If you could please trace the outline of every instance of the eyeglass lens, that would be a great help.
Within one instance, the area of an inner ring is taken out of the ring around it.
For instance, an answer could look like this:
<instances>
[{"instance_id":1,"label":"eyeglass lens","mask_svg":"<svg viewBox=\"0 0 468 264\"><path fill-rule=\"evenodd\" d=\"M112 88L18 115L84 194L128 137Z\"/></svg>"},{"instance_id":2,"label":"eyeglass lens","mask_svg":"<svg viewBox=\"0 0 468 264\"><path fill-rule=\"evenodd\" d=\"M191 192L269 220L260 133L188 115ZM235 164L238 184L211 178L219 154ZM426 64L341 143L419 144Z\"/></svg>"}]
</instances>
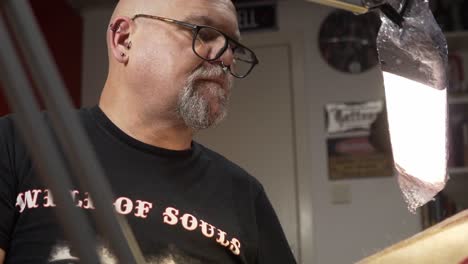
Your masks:
<instances>
[{"instance_id":1,"label":"eyeglass lens","mask_svg":"<svg viewBox=\"0 0 468 264\"><path fill-rule=\"evenodd\" d=\"M212 28L200 28L197 33L194 39L193 48L196 54L203 59L210 61L217 59L224 53L228 44L228 41L222 33ZM229 43L229 47L232 49L234 62L230 65L230 70L232 74L238 77L243 77L249 73L255 62L255 56L251 51L234 43Z\"/></svg>"}]
</instances>

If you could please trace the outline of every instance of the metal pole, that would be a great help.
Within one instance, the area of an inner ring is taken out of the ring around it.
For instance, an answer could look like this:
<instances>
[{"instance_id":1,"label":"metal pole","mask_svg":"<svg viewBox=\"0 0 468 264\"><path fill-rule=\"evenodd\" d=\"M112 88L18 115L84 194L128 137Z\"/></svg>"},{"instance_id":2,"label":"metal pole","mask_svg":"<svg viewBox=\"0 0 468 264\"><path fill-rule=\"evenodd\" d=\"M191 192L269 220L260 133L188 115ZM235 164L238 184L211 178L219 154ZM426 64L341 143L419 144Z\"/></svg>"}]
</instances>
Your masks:
<instances>
[{"instance_id":1,"label":"metal pole","mask_svg":"<svg viewBox=\"0 0 468 264\"><path fill-rule=\"evenodd\" d=\"M44 115L39 112L39 107L33 96L31 85L27 82L27 77L21 65L2 19L0 19L0 41L2 47L0 49L0 79L3 85L5 93L12 109L17 114L14 118L15 123L18 127L24 141L28 148L37 167L38 173L44 183L50 188L57 206L57 216L64 230L66 236L70 239L84 263L99 263L99 259L96 252L96 241L84 212L77 208L74 203L71 196L70 191L72 187L63 159L47 126Z\"/></svg>"},{"instance_id":2,"label":"metal pole","mask_svg":"<svg viewBox=\"0 0 468 264\"><path fill-rule=\"evenodd\" d=\"M5 0L6 13L11 21L23 52L32 71L33 77L38 85L39 91L50 113L52 126L64 150L71 169L81 188L89 192L96 208L92 214L95 219L98 228L103 234L121 263L131 264L136 263L144 263L144 258L128 225L125 218L115 212L113 205L113 196L108 183L93 151L88 139L68 96L65 92L64 85L46 47L45 41L42 36L29 6L25 0Z\"/></svg>"},{"instance_id":3,"label":"metal pole","mask_svg":"<svg viewBox=\"0 0 468 264\"><path fill-rule=\"evenodd\" d=\"M369 10L367 7L351 2L344 0L305 0L307 1L336 8L352 12L356 14L364 14L368 12Z\"/></svg>"}]
</instances>

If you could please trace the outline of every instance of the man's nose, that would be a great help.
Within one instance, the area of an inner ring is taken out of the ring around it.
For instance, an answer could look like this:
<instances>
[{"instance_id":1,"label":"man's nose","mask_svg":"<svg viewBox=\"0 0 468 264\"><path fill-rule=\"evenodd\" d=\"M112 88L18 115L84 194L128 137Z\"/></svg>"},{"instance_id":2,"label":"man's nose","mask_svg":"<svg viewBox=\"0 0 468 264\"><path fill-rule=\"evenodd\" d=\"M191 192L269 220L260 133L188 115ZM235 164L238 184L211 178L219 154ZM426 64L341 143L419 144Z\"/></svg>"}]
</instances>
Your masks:
<instances>
[{"instance_id":1,"label":"man's nose","mask_svg":"<svg viewBox=\"0 0 468 264\"><path fill-rule=\"evenodd\" d=\"M216 61L221 64L228 67L232 65L234 61L234 55L232 49L228 46L226 49Z\"/></svg>"},{"instance_id":2,"label":"man's nose","mask_svg":"<svg viewBox=\"0 0 468 264\"><path fill-rule=\"evenodd\" d=\"M221 59L224 65L229 66L231 66L234 62L234 53L232 49L228 45L228 47L224 53L221 57Z\"/></svg>"}]
</instances>

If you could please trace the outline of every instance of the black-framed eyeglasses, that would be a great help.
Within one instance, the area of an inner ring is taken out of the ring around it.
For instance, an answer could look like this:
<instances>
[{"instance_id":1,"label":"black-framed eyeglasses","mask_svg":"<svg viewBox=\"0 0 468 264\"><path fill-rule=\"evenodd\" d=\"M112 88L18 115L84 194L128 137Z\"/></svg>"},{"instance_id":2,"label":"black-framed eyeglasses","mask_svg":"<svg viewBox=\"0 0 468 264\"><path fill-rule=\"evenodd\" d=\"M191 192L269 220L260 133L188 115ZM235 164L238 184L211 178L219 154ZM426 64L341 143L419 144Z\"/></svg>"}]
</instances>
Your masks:
<instances>
[{"instance_id":1,"label":"black-framed eyeglasses","mask_svg":"<svg viewBox=\"0 0 468 264\"><path fill-rule=\"evenodd\" d=\"M246 77L259 62L254 52L237 41L233 39L223 32L211 26L199 25L189 23L168 18L158 16L142 14L133 15L132 21L139 17L153 19L175 24L192 30L193 34L193 38L192 47L193 51L197 56L206 61L214 61L220 58L229 47L233 54L233 61L231 65L226 66L233 77L242 78Z\"/></svg>"}]
</instances>

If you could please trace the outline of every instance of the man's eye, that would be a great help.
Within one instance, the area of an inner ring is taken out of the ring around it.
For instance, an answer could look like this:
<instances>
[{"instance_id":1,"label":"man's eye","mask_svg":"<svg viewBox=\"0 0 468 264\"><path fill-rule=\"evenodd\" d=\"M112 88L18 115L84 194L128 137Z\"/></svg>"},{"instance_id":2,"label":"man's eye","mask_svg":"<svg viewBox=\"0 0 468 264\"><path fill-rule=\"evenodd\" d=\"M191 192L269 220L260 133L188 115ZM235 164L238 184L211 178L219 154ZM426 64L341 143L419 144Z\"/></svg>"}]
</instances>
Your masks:
<instances>
[{"instance_id":1,"label":"man's eye","mask_svg":"<svg viewBox=\"0 0 468 264\"><path fill-rule=\"evenodd\" d=\"M230 43L229 46L232 51L233 52L237 52L235 51L239 48L238 47L236 44Z\"/></svg>"},{"instance_id":2,"label":"man's eye","mask_svg":"<svg viewBox=\"0 0 468 264\"><path fill-rule=\"evenodd\" d=\"M236 46L232 47L233 52L236 54L242 55L246 54L246 49L240 46Z\"/></svg>"},{"instance_id":3,"label":"man's eye","mask_svg":"<svg viewBox=\"0 0 468 264\"><path fill-rule=\"evenodd\" d=\"M210 29L205 28L205 29L200 30L199 34L199 38L204 41L206 42L208 41L212 41L218 38L220 35L217 31Z\"/></svg>"}]
</instances>

